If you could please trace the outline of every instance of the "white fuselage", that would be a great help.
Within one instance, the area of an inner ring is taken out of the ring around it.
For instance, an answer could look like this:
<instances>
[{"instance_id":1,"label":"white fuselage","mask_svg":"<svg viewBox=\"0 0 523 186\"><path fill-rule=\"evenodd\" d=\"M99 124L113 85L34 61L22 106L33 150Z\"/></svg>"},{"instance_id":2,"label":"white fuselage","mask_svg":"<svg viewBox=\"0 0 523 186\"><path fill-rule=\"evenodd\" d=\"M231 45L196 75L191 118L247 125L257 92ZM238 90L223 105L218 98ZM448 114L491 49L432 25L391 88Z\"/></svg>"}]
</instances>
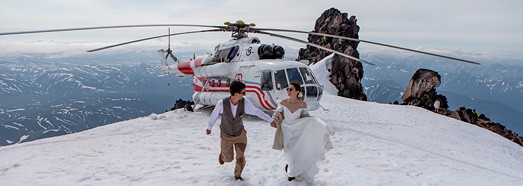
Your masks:
<instances>
[{"instance_id":1,"label":"white fuselage","mask_svg":"<svg viewBox=\"0 0 523 186\"><path fill-rule=\"evenodd\" d=\"M179 75L193 75L193 88L195 92L192 97L195 103L206 105L215 105L219 100L230 96L229 89L230 82L239 80L246 84L247 93L246 98L253 102L253 104L259 108L266 110L275 110L279 101L288 97L286 90L290 82L296 81L302 85L303 99L308 105L311 110L317 109L324 89L319 84L313 75L311 70L307 65L294 61L284 60L282 55L274 53L272 59L270 51L268 54L262 49L269 49L276 51L279 46L260 44L259 39L250 37L237 40L233 40L216 46L215 53L188 61L178 63L176 67L167 65L164 59L164 70L170 73L175 73ZM259 54L260 51L265 54Z\"/></svg>"}]
</instances>

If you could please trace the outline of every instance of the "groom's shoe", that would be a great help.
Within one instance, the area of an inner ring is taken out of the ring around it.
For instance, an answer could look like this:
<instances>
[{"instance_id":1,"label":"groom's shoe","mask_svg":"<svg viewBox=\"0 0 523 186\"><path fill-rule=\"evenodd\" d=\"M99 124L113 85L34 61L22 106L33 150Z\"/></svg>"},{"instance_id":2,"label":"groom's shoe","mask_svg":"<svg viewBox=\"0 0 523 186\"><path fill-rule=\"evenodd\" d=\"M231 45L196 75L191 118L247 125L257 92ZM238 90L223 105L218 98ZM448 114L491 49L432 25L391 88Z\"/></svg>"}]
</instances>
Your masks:
<instances>
[{"instance_id":1,"label":"groom's shoe","mask_svg":"<svg viewBox=\"0 0 523 186\"><path fill-rule=\"evenodd\" d=\"M235 179L238 180L244 181L242 180L244 179L240 176L235 176Z\"/></svg>"},{"instance_id":2,"label":"groom's shoe","mask_svg":"<svg viewBox=\"0 0 523 186\"><path fill-rule=\"evenodd\" d=\"M220 165L223 165L224 163L224 161L223 161L221 153L220 152L218 159Z\"/></svg>"},{"instance_id":3,"label":"groom's shoe","mask_svg":"<svg viewBox=\"0 0 523 186\"><path fill-rule=\"evenodd\" d=\"M285 172L287 172L288 168L288 164L286 164L285 167Z\"/></svg>"}]
</instances>

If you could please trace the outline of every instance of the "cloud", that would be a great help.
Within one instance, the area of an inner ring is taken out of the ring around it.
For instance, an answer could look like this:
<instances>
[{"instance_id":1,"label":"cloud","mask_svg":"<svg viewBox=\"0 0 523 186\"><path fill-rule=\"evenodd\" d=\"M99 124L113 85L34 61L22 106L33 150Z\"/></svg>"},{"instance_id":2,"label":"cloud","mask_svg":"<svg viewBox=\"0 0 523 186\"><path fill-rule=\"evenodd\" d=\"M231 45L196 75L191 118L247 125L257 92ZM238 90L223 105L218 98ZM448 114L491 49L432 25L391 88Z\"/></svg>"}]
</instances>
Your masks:
<instances>
[{"instance_id":1,"label":"cloud","mask_svg":"<svg viewBox=\"0 0 523 186\"><path fill-rule=\"evenodd\" d=\"M266 27L293 29L308 31L313 29L315 21L326 9L334 7L351 15L356 15L360 26L360 38L380 42L389 43L411 48L421 47L443 50L489 51L517 56L523 52L523 23L519 20L523 15L519 8L523 6L523 1L511 0L501 2L482 0L474 1L428 0L421 1L411 0L386 1L380 0L371 2L362 0L342 1L327 0L323 1L312 1L294 0L284 1L268 0L264 1L244 0L227 0L223 1L201 0L142 1L136 0L125 1L107 0L70 1L64 0L41 0L29 3L22 1L12 1L4 2L0 9L3 15L0 19L0 32L76 27L135 24L172 23L206 24L219 25L226 21L234 21L241 19L248 23L253 22L260 27ZM63 43L69 41L85 43L104 43L111 44L141 38L165 34L166 28L142 28L140 29L119 29L100 31L86 31L71 33L56 33L13 36L0 36L1 42L28 42L43 41ZM186 42L213 47L218 43L226 40L227 34L217 36L201 34L173 38L179 42ZM286 46L302 46L284 41L265 37L262 41L281 43ZM172 28L178 32L198 29L196 28Z\"/></svg>"}]
</instances>

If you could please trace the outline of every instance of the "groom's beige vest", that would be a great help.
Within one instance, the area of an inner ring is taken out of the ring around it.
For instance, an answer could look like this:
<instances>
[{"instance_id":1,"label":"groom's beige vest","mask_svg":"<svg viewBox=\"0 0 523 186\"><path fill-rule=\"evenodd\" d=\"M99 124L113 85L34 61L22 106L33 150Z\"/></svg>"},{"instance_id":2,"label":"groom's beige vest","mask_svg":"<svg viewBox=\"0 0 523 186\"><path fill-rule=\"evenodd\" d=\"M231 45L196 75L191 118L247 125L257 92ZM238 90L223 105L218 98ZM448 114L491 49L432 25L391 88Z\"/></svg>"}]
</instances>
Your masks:
<instances>
[{"instance_id":1,"label":"groom's beige vest","mask_svg":"<svg viewBox=\"0 0 523 186\"><path fill-rule=\"evenodd\" d=\"M223 99L223 112L222 114L220 128L223 133L230 136L240 136L244 128L243 121L243 116L245 112L244 106L245 100L241 99L238 103L236 114L236 116L233 116L231 106L230 97Z\"/></svg>"}]
</instances>

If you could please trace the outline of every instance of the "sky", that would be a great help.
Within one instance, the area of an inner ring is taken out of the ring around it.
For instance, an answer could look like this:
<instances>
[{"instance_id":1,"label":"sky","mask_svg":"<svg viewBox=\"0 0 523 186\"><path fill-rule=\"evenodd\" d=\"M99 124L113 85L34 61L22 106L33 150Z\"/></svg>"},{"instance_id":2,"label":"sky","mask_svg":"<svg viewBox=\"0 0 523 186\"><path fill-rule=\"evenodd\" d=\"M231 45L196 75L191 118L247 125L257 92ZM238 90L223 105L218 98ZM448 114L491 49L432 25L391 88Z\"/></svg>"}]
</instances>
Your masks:
<instances>
[{"instance_id":1,"label":"sky","mask_svg":"<svg viewBox=\"0 0 523 186\"><path fill-rule=\"evenodd\" d=\"M212 0L197 0L185 1L177 0L163 1L159 0L145 1L131 0L127 1L103 0L70 1L64 0L15 1L1 0L0 32L62 28L116 25L169 23L221 25L226 21L235 21L240 19L248 23L254 22L259 28L279 28L309 31L313 29L315 21L324 11L332 7L357 17L360 28L360 39L375 41L404 47L432 51L445 50L463 53L487 53L492 56L506 56L514 58L523 58L523 22L518 19L523 16L523 1L513 0L496 1L492 0L464 1L438 0L400 0L392 1L384 0L314 1L292 0L287 1L267 0L263 1L239 0L216 1ZM11 36L0 36L0 47L5 53L32 50L48 52L65 52L82 53L86 50L135 39L165 34L167 28L142 28L140 29L122 29L98 31L84 31L72 33L53 33ZM196 35L189 35L173 38L174 46L184 51L206 48L210 51L216 44L228 40L229 33L207 33ZM264 36L255 35L264 42L282 44L294 51L304 45ZM160 39L115 50L127 50L148 47L160 47L166 45L166 40ZM376 48L367 44L361 44L359 49L361 53L383 50L387 51L395 49ZM173 32L196 30L200 28L173 28ZM306 39L306 35L288 34L290 36Z\"/></svg>"}]
</instances>

